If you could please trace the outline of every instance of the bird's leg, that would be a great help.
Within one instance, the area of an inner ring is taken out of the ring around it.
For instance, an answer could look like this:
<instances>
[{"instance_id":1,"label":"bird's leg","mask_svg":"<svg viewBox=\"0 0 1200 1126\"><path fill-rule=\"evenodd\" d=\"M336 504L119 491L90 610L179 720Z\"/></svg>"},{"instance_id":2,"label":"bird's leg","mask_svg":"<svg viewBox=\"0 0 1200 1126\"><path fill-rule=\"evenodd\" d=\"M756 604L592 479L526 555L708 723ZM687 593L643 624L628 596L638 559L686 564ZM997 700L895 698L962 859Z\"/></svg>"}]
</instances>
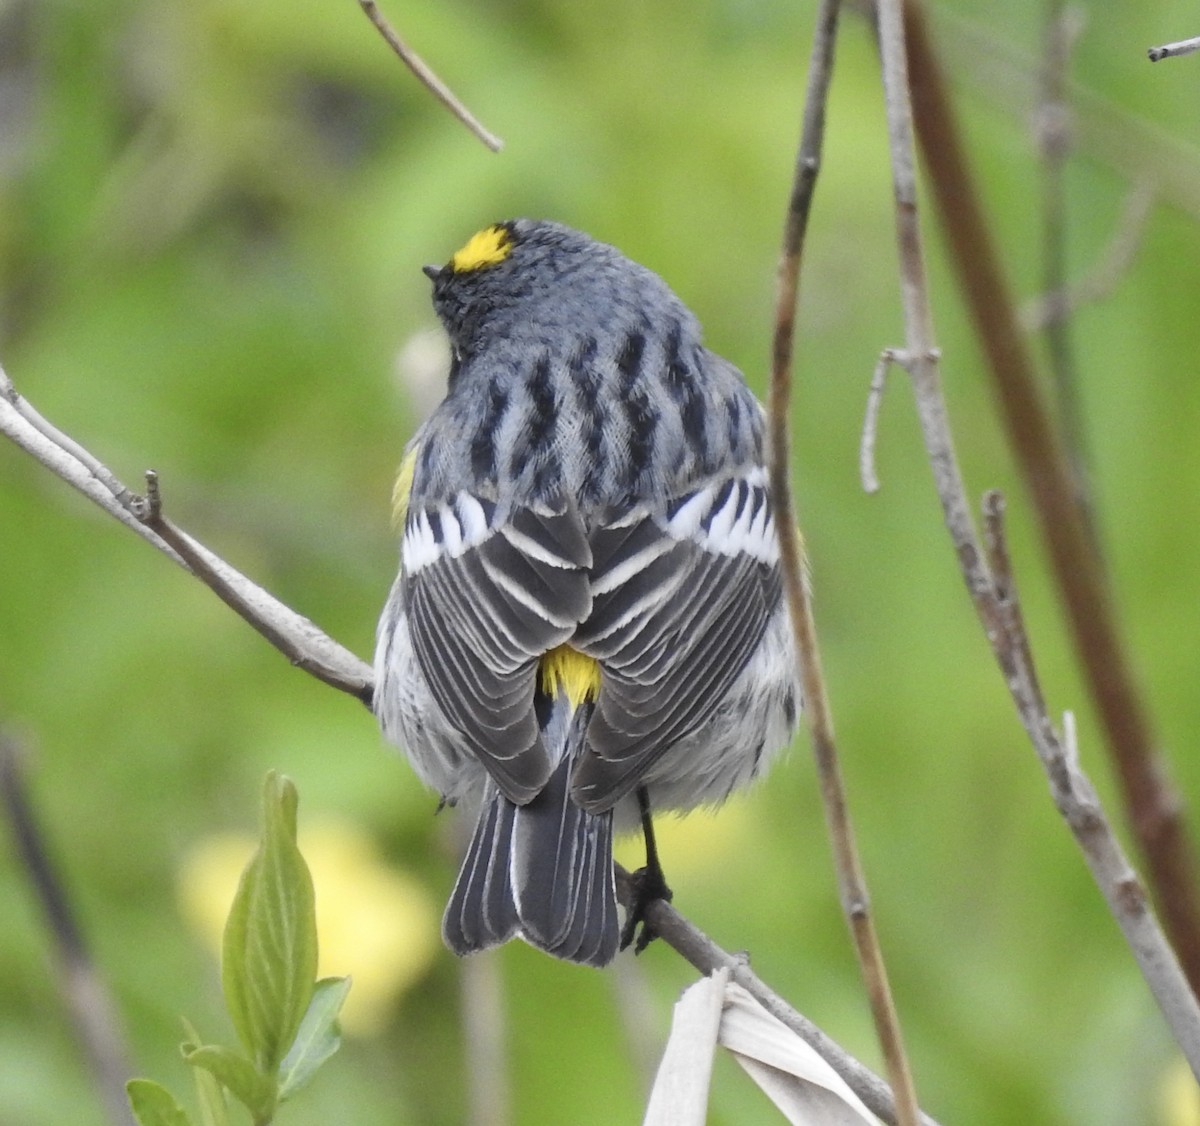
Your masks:
<instances>
[{"instance_id":1,"label":"bird's leg","mask_svg":"<svg viewBox=\"0 0 1200 1126\"><path fill-rule=\"evenodd\" d=\"M646 865L630 875L632 894L620 940L620 948L625 949L633 942L635 954L641 953L656 936L645 915L647 907L654 900L671 901L673 893L666 882L659 858L654 832L648 795L644 786L636 790L646 850Z\"/></svg>"}]
</instances>

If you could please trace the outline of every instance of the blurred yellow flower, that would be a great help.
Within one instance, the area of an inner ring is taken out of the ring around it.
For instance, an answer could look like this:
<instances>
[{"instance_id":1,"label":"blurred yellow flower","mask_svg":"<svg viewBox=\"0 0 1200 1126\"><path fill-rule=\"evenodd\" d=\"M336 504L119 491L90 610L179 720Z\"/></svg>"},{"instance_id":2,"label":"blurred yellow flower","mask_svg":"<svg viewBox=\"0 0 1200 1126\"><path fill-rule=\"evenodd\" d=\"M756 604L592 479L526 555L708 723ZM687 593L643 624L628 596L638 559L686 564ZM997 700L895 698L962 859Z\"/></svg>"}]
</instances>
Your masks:
<instances>
[{"instance_id":1,"label":"blurred yellow flower","mask_svg":"<svg viewBox=\"0 0 1200 1126\"><path fill-rule=\"evenodd\" d=\"M1161 1120L1164 1126L1200 1126L1200 1093L1197 1089L1196 1080L1186 1062L1180 1057L1165 1071L1160 1088Z\"/></svg>"},{"instance_id":2,"label":"blurred yellow flower","mask_svg":"<svg viewBox=\"0 0 1200 1126\"><path fill-rule=\"evenodd\" d=\"M315 887L321 976L352 976L353 982L341 1016L343 1031L352 1035L368 1036L382 1028L396 999L425 973L440 948L438 911L430 895L418 882L382 862L370 838L345 822L316 819L299 830L299 845L312 873ZM179 877L179 898L184 915L219 955L224 924L242 871L257 842L251 834L225 833L202 840L183 861Z\"/></svg>"},{"instance_id":3,"label":"blurred yellow flower","mask_svg":"<svg viewBox=\"0 0 1200 1126\"><path fill-rule=\"evenodd\" d=\"M719 868L726 858L736 854L754 828L746 795L736 795L715 811L701 808L681 817L666 814L655 817L654 831L664 865L670 878L683 882L689 878L698 878ZM621 835L615 844L614 853L616 860L629 870L636 870L645 864L645 853L640 831Z\"/></svg>"}]
</instances>

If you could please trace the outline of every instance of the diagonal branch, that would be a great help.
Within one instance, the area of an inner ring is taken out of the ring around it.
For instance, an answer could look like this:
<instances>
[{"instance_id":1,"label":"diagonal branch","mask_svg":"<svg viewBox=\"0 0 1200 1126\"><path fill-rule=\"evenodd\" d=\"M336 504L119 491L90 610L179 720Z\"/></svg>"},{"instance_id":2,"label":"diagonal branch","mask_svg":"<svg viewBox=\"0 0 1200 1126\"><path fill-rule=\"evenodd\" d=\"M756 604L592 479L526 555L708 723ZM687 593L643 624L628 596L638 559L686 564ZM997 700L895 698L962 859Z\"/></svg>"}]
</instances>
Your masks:
<instances>
[{"instance_id":1,"label":"diagonal branch","mask_svg":"<svg viewBox=\"0 0 1200 1126\"><path fill-rule=\"evenodd\" d=\"M995 598L1004 626L995 651L1002 668L1010 671L1010 689L1048 780L1055 804L1070 828L1152 994L1194 1074L1200 1080L1200 1007L1149 903L1141 883L1111 827L1092 784L1080 765L1072 714L1065 714L1063 735L1058 734L1048 716L1024 625L1005 533L1003 496L994 490L985 495L983 509L986 548L995 583Z\"/></svg>"},{"instance_id":2,"label":"diagonal branch","mask_svg":"<svg viewBox=\"0 0 1200 1126\"><path fill-rule=\"evenodd\" d=\"M652 900L646 909L647 919L657 936L706 976L723 967L729 969L731 978L750 992L767 1010L818 1052L843 1079L870 1110L890 1126L900 1121L897 1107L888 1083L856 1059L776 993L751 970L746 955L731 955L664 900ZM622 905L628 905L633 895L629 874L617 866L617 895ZM935 1120L918 1110L910 1120L920 1126L937 1126Z\"/></svg>"},{"instance_id":3,"label":"diagonal branch","mask_svg":"<svg viewBox=\"0 0 1200 1126\"><path fill-rule=\"evenodd\" d=\"M146 472L147 495L132 500L132 509L164 543L182 558L191 572L295 665L325 683L355 696L370 707L372 691L372 672L363 662L334 642L308 619L297 614L175 525L163 515L158 475L151 470Z\"/></svg>"},{"instance_id":4,"label":"diagonal branch","mask_svg":"<svg viewBox=\"0 0 1200 1126\"><path fill-rule=\"evenodd\" d=\"M469 129L482 143L494 152L498 152L503 146L503 141L484 126L420 57L409 47L379 10L375 0L359 0L359 4L373 25L395 53L421 83Z\"/></svg>"},{"instance_id":5,"label":"diagonal branch","mask_svg":"<svg viewBox=\"0 0 1200 1126\"><path fill-rule=\"evenodd\" d=\"M372 683L371 668L316 627L163 517L159 505L133 494L101 461L45 420L18 392L6 373L0 368L0 432L120 522L153 545L175 563L196 576L292 662L324 682L369 703ZM157 476L150 472L151 492L157 492Z\"/></svg>"}]
</instances>

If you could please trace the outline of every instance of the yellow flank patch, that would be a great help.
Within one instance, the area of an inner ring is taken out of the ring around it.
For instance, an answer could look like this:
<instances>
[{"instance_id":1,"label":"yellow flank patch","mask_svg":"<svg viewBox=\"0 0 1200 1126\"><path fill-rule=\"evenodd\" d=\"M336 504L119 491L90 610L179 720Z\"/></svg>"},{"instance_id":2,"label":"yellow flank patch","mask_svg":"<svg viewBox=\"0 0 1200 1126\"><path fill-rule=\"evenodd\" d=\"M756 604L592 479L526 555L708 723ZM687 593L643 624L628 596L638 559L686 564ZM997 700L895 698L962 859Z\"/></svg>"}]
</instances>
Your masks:
<instances>
[{"instance_id":1,"label":"yellow flank patch","mask_svg":"<svg viewBox=\"0 0 1200 1126\"><path fill-rule=\"evenodd\" d=\"M539 681L542 691L552 696L564 691L572 708L577 708L586 701L594 700L598 695L601 683L601 670L596 661L567 645L560 645L543 656L539 668Z\"/></svg>"},{"instance_id":2,"label":"yellow flank patch","mask_svg":"<svg viewBox=\"0 0 1200 1126\"><path fill-rule=\"evenodd\" d=\"M450 262L451 269L456 273L468 272L501 262L508 257L512 249L512 237L510 231L502 225L493 225L474 234L468 242L451 257Z\"/></svg>"},{"instance_id":3,"label":"yellow flank patch","mask_svg":"<svg viewBox=\"0 0 1200 1126\"><path fill-rule=\"evenodd\" d=\"M392 492L392 520L394 528L403 529L405 525L410 495L412 490L419 447L415 446L406 453L399 469Z\"/></svg>"}]
</instances>

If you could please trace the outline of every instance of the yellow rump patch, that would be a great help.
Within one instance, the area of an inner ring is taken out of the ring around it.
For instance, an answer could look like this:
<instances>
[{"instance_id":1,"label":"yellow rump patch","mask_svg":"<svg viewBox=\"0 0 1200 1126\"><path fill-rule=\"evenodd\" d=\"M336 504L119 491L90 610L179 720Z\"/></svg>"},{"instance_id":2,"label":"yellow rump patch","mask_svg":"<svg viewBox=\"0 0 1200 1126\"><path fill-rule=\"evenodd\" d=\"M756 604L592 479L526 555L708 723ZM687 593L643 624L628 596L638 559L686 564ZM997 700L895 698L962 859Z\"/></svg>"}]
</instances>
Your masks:
<instances>
[{"instance_id":1,"label":"yellow rump patch","mask_svg":"<svg viewBox=\"0 0 1200 1126\"><path fill-rule=\"evenodd\" d=\"M394 528L404 529L414 477L419 447L414 446L405 456L399 469L392 492L392 522Z\"/></svg>"},{"instance_id":2,"label":"yellow rump patch","mask_svg":"<svg viewBox=\"0 0 1200 1126\"><path fill-rule=\"evenodd\" d=\"M506 227L497 224L486 228L478 232L460 249L450 258L450 266L453 272L458 273L468 272L499 263L510 255L512 248L512 234Z\"/></svg>"},{"instance_id":3,"label":"yellow rump patch","mask_svg":"<svg viewBox=\"0 0 1200 1126\"><path fill-rule=\"evenodd\" d=\"M599 693L601 682L601 670L596 661L567 645L561 645L544 654L539 667L539 685L547 695L553 696L561 692L565 693L572 708L577 708L584 702L594 700Z\"/></svg>"}]
</instances>

